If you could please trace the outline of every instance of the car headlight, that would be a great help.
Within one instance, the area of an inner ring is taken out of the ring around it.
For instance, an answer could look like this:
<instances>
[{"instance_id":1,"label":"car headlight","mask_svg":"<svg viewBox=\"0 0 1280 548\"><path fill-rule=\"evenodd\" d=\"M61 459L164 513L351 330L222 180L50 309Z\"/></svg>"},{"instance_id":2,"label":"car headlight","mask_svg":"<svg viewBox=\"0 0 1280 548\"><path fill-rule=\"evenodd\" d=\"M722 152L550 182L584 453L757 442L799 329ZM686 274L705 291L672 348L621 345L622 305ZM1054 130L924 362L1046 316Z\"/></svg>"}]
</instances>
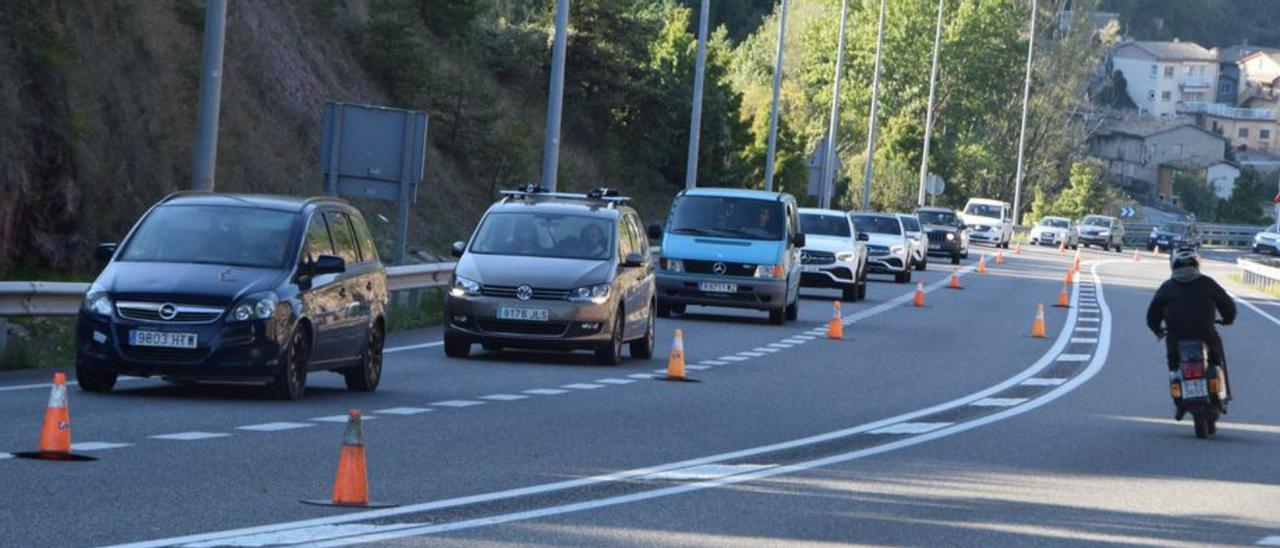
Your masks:
<instances>
[{"instance_id":1,"label":"car headlight","mask_svg":"<svg viewBox=\"0 0 1280 548\"><path fill-rule=\"evenodd\" d=\"M254 319L266 320L271 317L278 302L278 297L272 292L263 292L248 296L240 301L232 310L230 318L233 321L246 321Z\"/></svg>"},{"instance_id":2,"label":"car headlight","mask_svg":"<svg viewBox=\"0 0 1280 548\"><path fill-rule=\"evenodd\" d=\"M678 259L674 259L660 258L659 263L660 268L667 271L680 273L684 271L683 261Z\"/></svg>"},{"instance_id":3,"label":"car headlight","mask_svg":"<svg viewBox=\"0 0 1280 548\"><path fill-rule=\"evenodd\" d=\"M905 246L901 245L895 245L890 248L891 253L896 255L903 254L905 250Z\"/></svg>"},{"instance_id":4,"label":"car headlight","mask_svg":"<svg viewBox=\"0 0 1280 548\"><path fill-rule=\"evenodd\" d=\"M601 304L607 301L612 284L606 283L588 286L578 287L570 291L568 299L574 302L591 302L597 304Z\"/></svg>"},{"instance_id":5,"label":"car headlight","mask_svg":"<svg viewBox=\"0 0 1280 548\"><path fill-rule=\"evenodd\" d=\"M479 283L461 276L456 276L450 290L450 295L456 297L461 297L467 295L473 296L481 294L481 287Z\"/></svg>"},{"instance_id":6,"label":"car headlight","mask_svg":"<svg viewBox=\"0 0 1280 548\"><path fill-rule=\"evenodd\" d=\"M112 310L113 304L104 288L97 284L93 284L86 293L82 303L82 309L101 315L108 316L112 314Z\"/></svg>"},{"instance_id":7,"label":"car headlight","mask_svg":"<svg viewBox=\"0 0 1280 548\"><path fill-rule=\"evenodd\" d=\"M953 241L957 238L956 237L954 233L947 233L945 238L949 241Z\"/></svg>"},{"instance_id":8,"label":"car headlight","mask_svg":"<svg viewBox=\"0 0 1280 548\"><path fill-rule=\"evenodd\" d=\"M779 279L784 277L783 267L780 263L773 265L758 265L754 273L754 277L758 278Z\"/></svg>"},{"instance_id":9,"label":"car headlight","mask_svg":"<svg viewBox=\"0 0 1280 548\"><path fill-rule=\"evenodd\" d=\"M837 262L850 262L854 260L855 253L851 251L846 251L842 252L838 252L835 256Z\"/></svg>"}]
</instances>

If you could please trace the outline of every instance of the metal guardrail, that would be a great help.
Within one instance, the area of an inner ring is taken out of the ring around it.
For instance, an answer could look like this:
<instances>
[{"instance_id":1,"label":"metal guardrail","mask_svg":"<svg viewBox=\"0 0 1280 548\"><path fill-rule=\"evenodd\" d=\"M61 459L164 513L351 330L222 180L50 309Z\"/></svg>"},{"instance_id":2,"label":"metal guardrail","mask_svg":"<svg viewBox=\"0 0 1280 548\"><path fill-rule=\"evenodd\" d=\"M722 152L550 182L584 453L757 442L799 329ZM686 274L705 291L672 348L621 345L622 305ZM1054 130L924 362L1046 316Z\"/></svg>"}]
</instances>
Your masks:
<instances>
[{"instance_id":1,"label":"metal guardrail","mask_svg":"<svg viewBox=\"0 0 1280 548\"><path fill-rule=\"evenodd\" d=\"M1237 259L1237 265L1240 270L1242 281L1247 284L1261 288L1265 290L1272 290L1280 288L1280 268L1270 266L1248 258L1241 257Z\"/></svg>"},{"instance_id":2,"label":"metal guardrail","mask_svg":"<svg viewBox=\"0 0 1280 548\"><path fill-rule=\"evenodd\" d=\"M1256 234L1266 229L1266 226L1197 223L1201 241L1205 245L1236 247L1248 247L1252 245L1253 239ZM1128 246L1145 246L1151 232L1160 225L1153 223L1125 223L1126 234L1125 241Z\"/></svg>"}]
</instances>

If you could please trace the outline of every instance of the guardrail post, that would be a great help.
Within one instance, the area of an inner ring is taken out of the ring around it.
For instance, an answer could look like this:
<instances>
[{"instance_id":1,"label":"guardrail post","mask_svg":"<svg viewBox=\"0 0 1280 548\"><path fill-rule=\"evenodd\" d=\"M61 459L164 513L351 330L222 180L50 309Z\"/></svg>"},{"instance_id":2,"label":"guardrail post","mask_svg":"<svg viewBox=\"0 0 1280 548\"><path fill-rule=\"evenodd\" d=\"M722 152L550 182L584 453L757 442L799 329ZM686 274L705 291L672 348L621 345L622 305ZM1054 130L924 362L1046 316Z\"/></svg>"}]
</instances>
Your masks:
<instances>
[{"instance_id":1,"label":"guardrail post","mask_svg":"<svg viewBox=\"0 0 1280 548\"><path fill-rule=\"evenodd\" d=\"M4 317L0 317L0 358L3 357L5 352L7 339L7 322Z\"/></svg>"}]
</instances>

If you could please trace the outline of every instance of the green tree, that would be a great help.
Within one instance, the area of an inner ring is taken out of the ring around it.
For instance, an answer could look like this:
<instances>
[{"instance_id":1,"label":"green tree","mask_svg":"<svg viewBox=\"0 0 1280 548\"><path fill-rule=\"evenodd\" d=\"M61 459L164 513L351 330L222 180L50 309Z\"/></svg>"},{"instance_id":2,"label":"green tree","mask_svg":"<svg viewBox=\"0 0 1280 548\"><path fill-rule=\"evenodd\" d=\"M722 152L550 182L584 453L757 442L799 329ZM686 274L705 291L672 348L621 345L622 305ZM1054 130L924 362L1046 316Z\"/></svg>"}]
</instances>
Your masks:
<instances>
[{"instance_id":1,"label":"green tree","mask_svg":"<svg viewBox=\"0 0 1280 548\"><path fill-rule=\"evenodd\" d=\"M1263 183L1261 175L1255 169L1245 168L1236 180L1230 198L1222 202L1219 211L1219 218L1220 222L1250 224L1265 224L1271 221L1267 205L1272 203L1273 195L1270 186Z\"/></svg>"},{"instance_id":2,"label":"green tree","mask_svg":"<svg viewBox=\"0 0 1280 548\"><path fill-rule=\"evenodd\" d=\"M1181 208L1195 215L1198 221L1209 222L1216 220L1219 200L1213 189L1203 177L1188 172L1178 172L1174 175L1173 189Z\"/></svg>"},{"instance_id":3,"label":"green tree","mask_svg":"<svg viewBox=\"0 0 1280 548\"><path fill-rule=\"evenodd\" d=\"M1115 191L1104 182L1105 168L1099 161L1090 159L1074 162L1070 168L1069 186L1057 194L1051 194L1042 187L1036 187L1034 191L1029 221L1033 221L1045 216L1060 216L1072 219L1079 219L1089 214L1101 214L1109 210L1117 198Z\"/></svg>"}]
</instances>

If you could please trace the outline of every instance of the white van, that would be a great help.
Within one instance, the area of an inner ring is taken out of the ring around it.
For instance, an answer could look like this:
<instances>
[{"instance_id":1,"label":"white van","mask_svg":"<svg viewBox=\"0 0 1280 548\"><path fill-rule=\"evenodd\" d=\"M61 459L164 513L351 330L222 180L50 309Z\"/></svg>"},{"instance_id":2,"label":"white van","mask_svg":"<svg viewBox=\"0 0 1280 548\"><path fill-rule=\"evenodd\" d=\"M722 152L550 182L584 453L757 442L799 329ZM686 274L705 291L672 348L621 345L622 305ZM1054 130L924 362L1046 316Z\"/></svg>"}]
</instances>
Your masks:
<instances>
[{"instance_id":1,"label":"white van","mask_svg":"<svg viewBox=\"0 0 1280 548\"><path fill-rule=\"evenodd\" d=\"M970 198L963 211L963 220L968 227L971 241L988 243L998 247L1008 248L1013 234L1012 208L1009 203L996 200L977 198Z\"/></svg>"}]
</instances>

